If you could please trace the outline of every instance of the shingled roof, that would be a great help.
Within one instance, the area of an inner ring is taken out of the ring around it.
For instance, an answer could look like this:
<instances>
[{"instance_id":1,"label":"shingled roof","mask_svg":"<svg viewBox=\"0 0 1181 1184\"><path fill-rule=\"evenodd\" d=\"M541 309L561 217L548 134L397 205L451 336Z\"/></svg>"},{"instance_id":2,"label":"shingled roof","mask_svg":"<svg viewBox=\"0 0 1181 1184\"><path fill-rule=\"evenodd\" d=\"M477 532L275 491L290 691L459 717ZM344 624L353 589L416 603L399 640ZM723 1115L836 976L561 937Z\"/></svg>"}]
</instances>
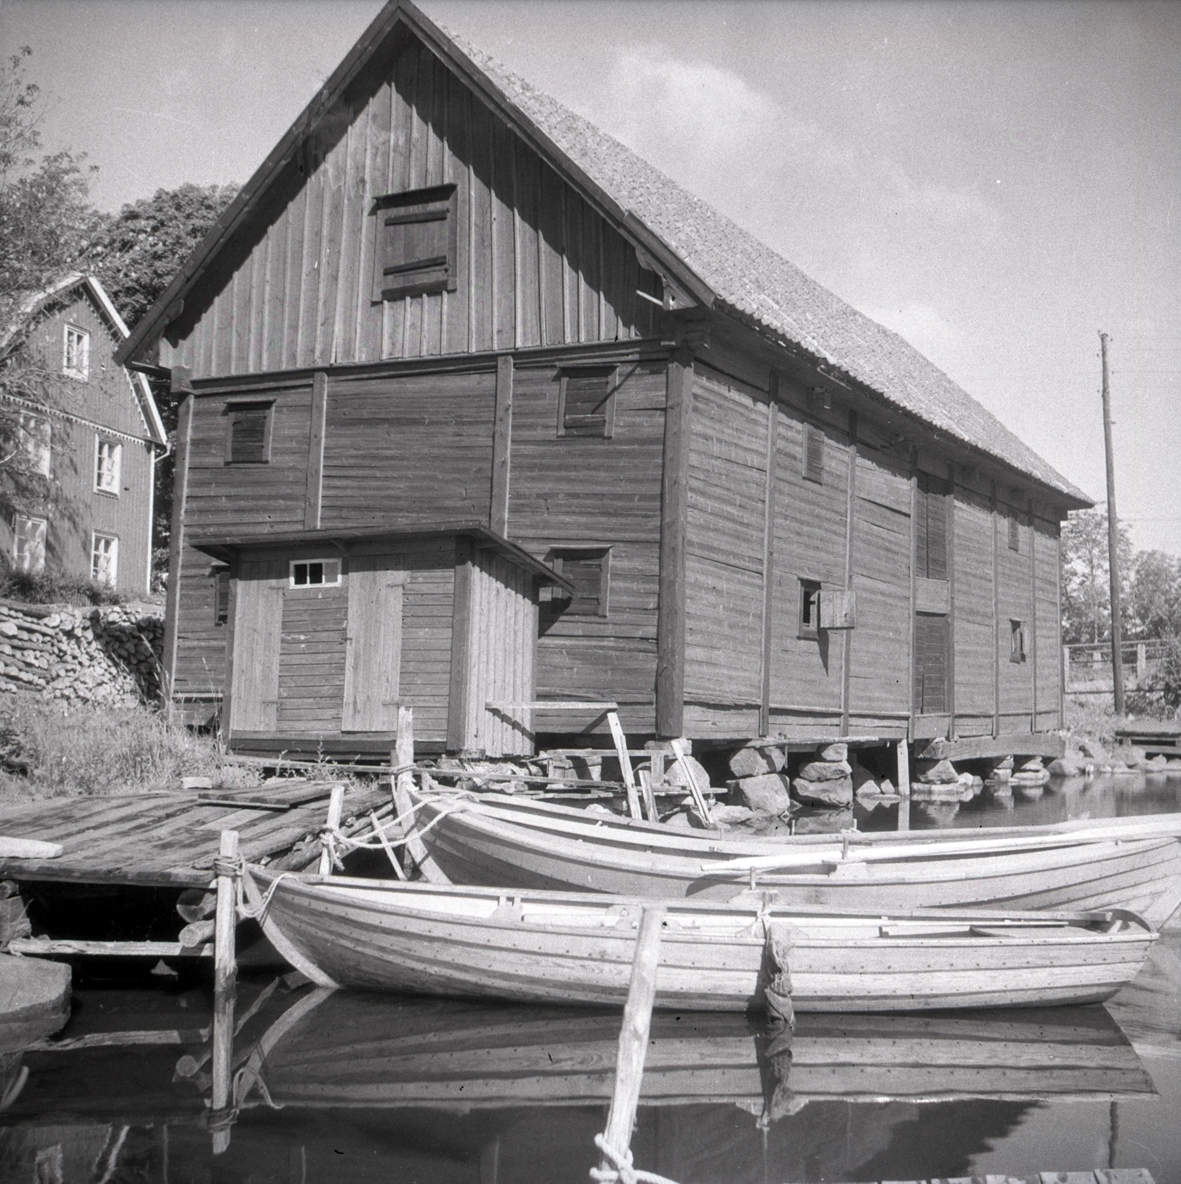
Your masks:
<instances>
[{"instance_id":1,"label":"shingled roof","mask_svg":"<svg viewBox=\"0 0 1181 1184\"><path fill-rule=\"evenodd\" d=\"M697 298L744 321L835 374L853 382L947 436L983 452L1058 492L1073 506L1090 506L1093 500L1062 476L987 410L900 336L865 316L612 137L428 19L410 0L390 1L226 211L116 355L119 362L136 355L163 330L174 310L218 251L245 220L318 122L372 57L382 51L399 24L409 27L552 164L585 192L635 244L663 263Z\"/></svg>"},{"instance_id":2,"label":"shingled roof","mask_svg":"<svg viewBox=\"0 0 1181 1184\"><path fill-rule=\"evenodd\" d=\"M717 305L845 375L939 431L986 452L1086 506L1093 504L1088 496L1060 474L962 388L899 335L867 317L615 139L452 34L452 40L515 106L603 189L659 237L715 294Z\"/></svg>"}]
</instances>

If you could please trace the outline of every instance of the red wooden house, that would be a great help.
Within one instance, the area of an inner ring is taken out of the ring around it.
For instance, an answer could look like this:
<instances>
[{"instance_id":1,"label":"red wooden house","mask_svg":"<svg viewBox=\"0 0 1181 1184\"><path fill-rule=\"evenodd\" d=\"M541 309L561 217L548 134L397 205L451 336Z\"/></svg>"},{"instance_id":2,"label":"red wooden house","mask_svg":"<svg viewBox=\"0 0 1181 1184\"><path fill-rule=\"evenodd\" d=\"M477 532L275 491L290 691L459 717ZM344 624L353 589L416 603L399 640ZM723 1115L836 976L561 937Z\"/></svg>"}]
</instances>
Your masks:
<instances>
[{"instance_id":1,"label":"red wooden house","mask_svg":"<svg viewBox=\"0 0 1181 1184\"><path fill-rule=\"evenodd\" d=\"M980 751L1043 751L1060 720L1058 533L1066 512L1090 501L901 338L860 314L595 127L438 29L409 2L389 3L247 185L119 354L157 360L186 398L181 410L168 647L175 696L208 712L234 691L223 722L235 747L362 751L387 745L397 701L427 706L424 745L518 751L537 738L603 729L601 715L510 704L615 700L629 734L731 743L754 737L954 737ZM349 652L381 653L382 701L351 717ZM492 573L482 625L502 647L477 670L472 664L471 574L482 564ZM402 596L354 610L354 582L377 567Z\"/></svg>"},{"instance_id":2,"label":"red wooden house","mask_svg":"<svg viewBox=\"0 0 1181 1184\"><path fill-rule=\"evenodd\" d=\"M128 337L128 329L99 281L94 277L74 273L27 301L0 343L0 396L19 417L19 437L28 460L21 504L0 518L0 550L18 570L38 572L48 567L63 574L107 584L124 593L144 595L150 590L155 461L166 449L167 438L146 377L114 361L115 348ZM19 387L10 378L18 367L26 377Z\"/></svg>"}]
</instances>

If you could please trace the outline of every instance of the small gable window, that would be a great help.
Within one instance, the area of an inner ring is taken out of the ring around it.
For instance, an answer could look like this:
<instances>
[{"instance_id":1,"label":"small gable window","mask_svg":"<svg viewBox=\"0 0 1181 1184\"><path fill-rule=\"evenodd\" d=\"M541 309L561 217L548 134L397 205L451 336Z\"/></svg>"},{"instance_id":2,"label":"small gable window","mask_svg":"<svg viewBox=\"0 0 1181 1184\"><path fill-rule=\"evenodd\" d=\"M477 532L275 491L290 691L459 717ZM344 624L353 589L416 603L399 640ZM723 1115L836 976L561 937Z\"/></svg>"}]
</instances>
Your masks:
<instances>
[{"instance_id":1,"label":"small gable window","mask_svg":"<svg viewBox=\"0 0 1181 1184\"><path fill-rule=\"evenodd\" d=\"M96 448L95 491L111 494L118 496L121 482L121 444L102 437L96 437Z\"/></svg>"},{"instance_id":2,"label":"small gable window","mask_svg":"<svg viewBox=\"0 0 1181 1184\"><path fill-rule=\"evenodd\" d=\"M87 330L68 324L64 328L63 357L62 374L85 382L89 376L89 357L90 335Z\"/></svg>"},{"instance_id":3,"label":"small gable window","mask_svg":"<svg viewBox=\"0 0 1181 1184\"><path fill-rule=\"evenodd\" d=\"M613 433L615 394L617 383L617 370L613 367L589 367L562 371L560 379L558 435L563 436L574 436L610 438Z\"/></svg>"},{"instance_id":4,"label":"small gable window","mask_svg":"<svg viewBox=\"0 0 1181 1184\"><path fill-rule=\"evenodd\" d=\"M824 483L825 447L825 437L822 430L810 424L805 424L803 433L802 476L806 479L820 484Z\"/></svg>"},{"instance_id":5,"label":"small gable window","mask_svg":"<svg viewBox=\"0 0 1181 1184\"><path fill-rule=\"evenodd\" d=\"M564 615L607 617L609 570L609 550L605 548L592 549L555 550L550 554L551 564L556 572L566 578L574 587L574 593Z\"/></svg>"},{"instance_id":6,"label":"small gable window","mask_svg":"<svg viewBox=\"0 0 1181 1184\"><path fill-rule=\"evenodd\" d=\"M273 401L244 402L228 403L226 410L227 421L226 464L256 464L267 463L270 458L270 442Z\"/></svg>"},{"instance_id":7,"label":"small gable window","mask_svg":"<svg viewBox=\"0 0 1181 1184\"><path fill-rule=\"evenodd\" d=\"M456 290L457 284L457 189L453 183L424 189L378 197L375 202L376 234L372 301L379 302L414 295Z\"/></svg>"},{"instance_id":8,"label":"small gable window","mask_svg":"<svg viewBox=\"0 0 1181 1184\"><path fill-rule=\"evenodd\" d=\"M1026 661L1026 638L1024 622L1010 618L1011 640L1010 661L1014 663L1022 663Z\"/></svg>"},{"instance_id":9,"label":"small gable window","mask_svg":"<svg viewBox=\"0 0 1181 1184\"><path fill-rule=\"evenodd\" d=\"M14 528L13 563L16 570L33 574L38 574L44 570L46 546L47 520L19 515L15 517Z\"/></svg>"},{"instance_id":10,"label":"small gable window","mask_svg":"<svg viewBox=\"0 0 1181 1184\"><path fill-rule=\"evenodd\" d=\"M315 559L290 562L290 587L338 586L341 582L341 564L339 559Z\"/></svg>"},{"instance_id":11,"label":"small gable window","mask_svg":"<svg viewBox=\"0 0 1181 1184\"><path fill-rule=\"evenodd\" d=\"M102 534L95 532L92 537L91 568L91 577L95 582L113 587L116 586L118 562L118 540L116 536Z\"/></svg>"},{"instance_id":12,"label":"small gable window","mask_svg":"<svg viewBox=\"0 0 1181 1184\"><path fill-rule=\"evenodd\" d=\"M817 638L819 629L821 584L816 580L799 579L798 638Z\"/></svg>"}]
</instances>

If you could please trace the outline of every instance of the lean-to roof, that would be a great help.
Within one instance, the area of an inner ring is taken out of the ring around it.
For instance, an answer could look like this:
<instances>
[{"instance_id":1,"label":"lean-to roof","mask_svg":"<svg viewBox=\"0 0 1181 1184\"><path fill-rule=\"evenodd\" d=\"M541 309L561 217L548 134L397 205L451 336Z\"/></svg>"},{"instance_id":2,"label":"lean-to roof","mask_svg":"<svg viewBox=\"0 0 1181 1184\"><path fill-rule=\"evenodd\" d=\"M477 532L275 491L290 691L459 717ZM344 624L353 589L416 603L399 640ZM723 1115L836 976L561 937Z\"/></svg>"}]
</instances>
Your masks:
<instances>
[{"instance_id":1,"label":"lean-to roof","mask_svg":"<svg viewBox=\"0 0 1181 1184\"><path fill-rule=\"evenodd\" d=\"M408 0L391 0L225 213L118 354L120 360L133 355L162 332L172 311L235 229L247 217L312 128L373 55L382 51L398 24L404 24L450 66L545 159L576 186L628 240L646 251L697 299L729 313L842 378L846 378L941 433L989 455L1059 493L1070 505L1089 506L1092 501L903 338L861 313L609 135L486 56L433 24Z\"/></svg>"}]
</instances>

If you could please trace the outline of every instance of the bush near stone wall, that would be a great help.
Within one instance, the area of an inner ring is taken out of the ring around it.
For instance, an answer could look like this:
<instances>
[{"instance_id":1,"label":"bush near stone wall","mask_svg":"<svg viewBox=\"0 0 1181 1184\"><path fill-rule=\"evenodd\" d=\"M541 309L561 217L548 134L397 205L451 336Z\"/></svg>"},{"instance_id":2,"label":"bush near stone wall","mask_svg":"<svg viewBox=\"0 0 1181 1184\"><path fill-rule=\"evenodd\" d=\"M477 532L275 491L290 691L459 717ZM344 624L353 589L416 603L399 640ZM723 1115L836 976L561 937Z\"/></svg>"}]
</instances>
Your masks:
<instances>
[{"instance_id":1,"label":"bush near stone wall","mask_svg":"<svg viewBox=\"0 0 1181 1184\"><path fill-rule=\"evenodd\" d=\"M67 606L40 606L0 600L0 694L24 691L60 701L113 704L160 701L160 676L164 626L162 610L149 605L78 608Z\"/></svg>"}]
</instances>

